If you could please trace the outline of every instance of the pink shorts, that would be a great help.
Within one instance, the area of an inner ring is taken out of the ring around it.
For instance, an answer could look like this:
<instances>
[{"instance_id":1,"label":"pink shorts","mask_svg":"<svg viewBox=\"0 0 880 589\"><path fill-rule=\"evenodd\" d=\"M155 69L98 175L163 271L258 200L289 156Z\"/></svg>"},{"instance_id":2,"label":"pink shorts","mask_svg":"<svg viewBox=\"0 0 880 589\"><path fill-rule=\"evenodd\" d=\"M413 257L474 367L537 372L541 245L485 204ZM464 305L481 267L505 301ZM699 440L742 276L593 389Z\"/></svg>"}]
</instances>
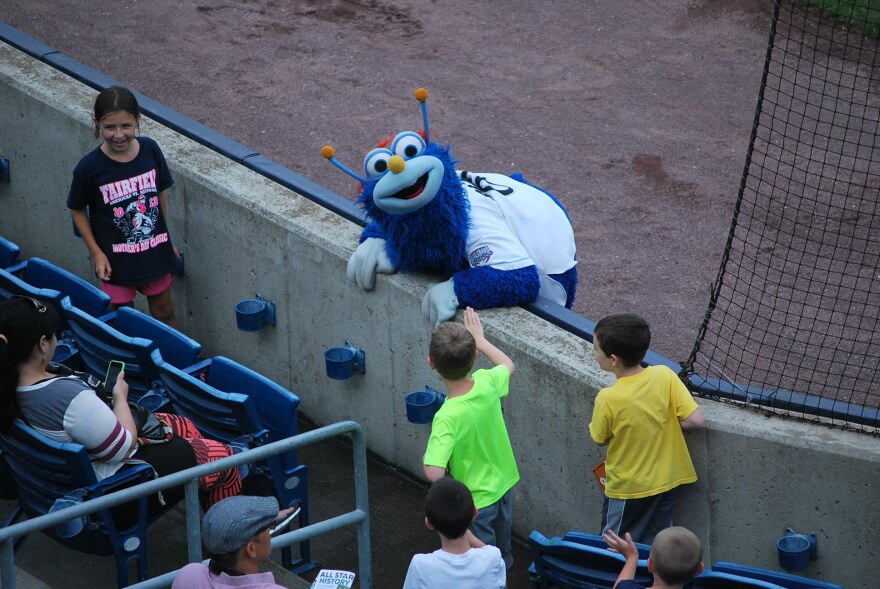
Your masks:
<instances>
[{"instance_id":1,"label":"pink shorts","mask_svg":"<svg viewBox=\"0 0 880 589\"><path fill-rule=\"evenodd\" d=\"M149 297L161 294L167 290L171 285L172 281L172 275L168 273L148 283L135 286L124 286L111 284L106 282L102 282L101 289L111 297L111 303L117 305L123 305L133 302L137 292Z\"/></svg>"}]
</instances>

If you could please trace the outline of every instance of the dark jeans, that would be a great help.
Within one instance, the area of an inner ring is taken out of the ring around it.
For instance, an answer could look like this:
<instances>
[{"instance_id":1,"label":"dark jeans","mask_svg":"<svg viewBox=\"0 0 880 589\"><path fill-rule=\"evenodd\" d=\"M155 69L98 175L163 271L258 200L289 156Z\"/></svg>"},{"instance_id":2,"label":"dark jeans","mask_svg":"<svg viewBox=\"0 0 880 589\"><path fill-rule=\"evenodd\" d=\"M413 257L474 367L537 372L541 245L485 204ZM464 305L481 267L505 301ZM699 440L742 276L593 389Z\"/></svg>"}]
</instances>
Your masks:
<instances>
[{"instance_id":1,"label":"dark jeans","mask_svg":"<svg viewBox=\"0 0 880 589\"><path fill-rule=\"evenodd\" d=\"M630 533L634 542L651 544L658 532L672 525L672 518L677 489L674 488L666 492L653 496L637 499L611 499L606 496L603 505L602 532L609 528L622 537L626 532Z\"/></svg>"}]
</instances>

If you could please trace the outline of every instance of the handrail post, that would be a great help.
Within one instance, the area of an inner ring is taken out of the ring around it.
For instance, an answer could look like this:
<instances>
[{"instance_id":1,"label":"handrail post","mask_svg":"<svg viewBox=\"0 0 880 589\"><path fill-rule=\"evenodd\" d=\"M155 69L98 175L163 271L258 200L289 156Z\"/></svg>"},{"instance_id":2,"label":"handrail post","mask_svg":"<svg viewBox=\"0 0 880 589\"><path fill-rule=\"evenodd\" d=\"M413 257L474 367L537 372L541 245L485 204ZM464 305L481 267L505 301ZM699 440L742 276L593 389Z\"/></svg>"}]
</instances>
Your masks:
<instances>
[{"instance_id":1,"label":"handrail post","mask_svg":"<svg viewBox=\"0 0 880 589\"><path fill-rule=\"evenodd\" d=\"M366 446L364 432L359 426L351 430L353 443L355 478L356 508L364 514L363 520L357 524L358 534L358 550L360 585L361 589L372 589L371 544L369 514L368 482L367 473Z\"/></svg>"},{"instance_id":2,"label":"handrail post","mask_svg":"<svg viewBox=\"0 0 880 589\"><path fill-rule=\"evenodd\" d=\"M192 563L197 562L201 562L202 558L200 522L200 509L198 493L198 479L192 479L185 484L185 506L187 533L188 562Z\"/></svg>"},{"instance_id":3,"label":"handrail post","mask_svg":"<svg viewBox=\"0 0 880 589\"><path fill-rule=\"evenodd\" d=\"M0 546L0 586L3 589L15 589L16 578L16 569L14 563L14 539L10 538L2 542L2 546Z\"/></svg>"}]
</instances>

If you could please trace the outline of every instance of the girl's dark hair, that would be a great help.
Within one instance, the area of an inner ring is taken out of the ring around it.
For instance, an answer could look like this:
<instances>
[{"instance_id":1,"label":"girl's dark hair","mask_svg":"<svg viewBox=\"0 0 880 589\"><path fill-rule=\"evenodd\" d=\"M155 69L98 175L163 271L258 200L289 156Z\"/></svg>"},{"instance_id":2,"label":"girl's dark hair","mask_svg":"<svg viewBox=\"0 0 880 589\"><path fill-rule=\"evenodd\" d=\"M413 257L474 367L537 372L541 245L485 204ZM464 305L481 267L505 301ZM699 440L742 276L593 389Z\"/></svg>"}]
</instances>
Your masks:
<instances>
[{"instance_id":1,"label":"girl's dark hair","mask_svg":"<svg viewBox=\"0 0 880 589\"><path fill-rule=\"evenodd\" d=\"M16 394L19 376L19 366L29 359L43 336L50 338L60 329L60 321L54 309L39 301L25 297L12 297L0 306L0 372L0 431L7 431L15 418L19 416Z\"/></svg>"},{"instance_id":2,"label":"girl's dark hair","mask_svg":"<svg viewBox=\"0 0 880 589\"><path fill-rule=\"evenodd\" d=\"M99 94L95 102L94 109L95 137L97 138L100 133L99 126L100 121L107 115L115 112L122 111L129 113L138 121L140 117L140 112L139 105L135 96L129 89L119 86L113 86L106 89Z\"/></svg>"}]
</instances>

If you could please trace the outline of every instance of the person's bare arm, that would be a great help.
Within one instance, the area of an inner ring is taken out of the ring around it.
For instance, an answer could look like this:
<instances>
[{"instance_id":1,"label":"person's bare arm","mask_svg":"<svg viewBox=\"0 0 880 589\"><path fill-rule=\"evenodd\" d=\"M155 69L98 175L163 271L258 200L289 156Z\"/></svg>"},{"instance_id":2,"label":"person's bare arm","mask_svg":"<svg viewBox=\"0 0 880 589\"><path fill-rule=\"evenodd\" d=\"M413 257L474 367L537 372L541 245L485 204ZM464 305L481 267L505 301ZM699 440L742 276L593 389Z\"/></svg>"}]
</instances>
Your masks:
<instances>
[{"instance_id":1,"label":"person's bare arm","mask_svg":"<svg viewBox=\"0 0 880 589\"><path fill-rule=\"evenodd\" d=\"M167 191L164 190L159 193L159 202L162 213L165 220L166 226L170 226L167 197ZM180 257L180 253L177 245L172 242L172 247L175 255L178 259Z\"/></svg>"},{"instance_id":2,"label":"person's bare arm","mask_svg":"<svg viewBox=\"0 0 880 589\"><path fill-rule=\"evenodd\" d=\"M704 426L704 416L701 409L698 407L685 419L679 422L681 426L682 430L689 430L701 428Z\"/></svg>"},{"instance_id":3,"label":"person's bare arm","mask_svg":"<svg viewBox=\"0 0 880 589\"><path fill-rule=\"evenodd\" d=\"M473 336L476 342L477 350L482 353L495 365L504 365L508 368L510 375L513 375L515 368L513 361L503 352L485 338L482 326L475 310L468 306L464 312L464 325Z\"/></svg>"},{"instance_id":4,"label":"person's bare arm","mask_svg":"<svg viewBox=\"0 0 880 589\"><path fill-rule=\"evenodd\" d=\"M468 529L466 533L466 537L468 541L470 548L481 548L487 545L478 538Z\"/></svg>"},{"instance_id":5,"label":"person's bare arm","mask_svg":"<svg viewBox=\"0 0 880 589\"><path fill-rule=\"evenodd\" d=\"M619 537L612 529L607 529L603 534L603 538L611 551L619 553L625 557L626 561L615 582L614 587L623 580L634 580L638 562L638 550L633 541L629 533L625 533L625 539Z\"/></svg>"},{"instance_id":6,"label":"person's bare arm","mask_svg":"<svg viewBox=\"0 0 880 589\"><path fill-rule=\"evenodd\" d=\"M429 481L433 483L442 478L446 475L446 469L439 467L427 465L423 465L423 470L426 477Z\"/></svg>"},{"instance_id":7,"label":"person's bare arm","mask_svg":"<svg viewBox=\"0 0 880 589\"><path fill-rule=\"evenodd\" d=\"M124 380L124 372L120 372L118 375L112 391L112 410L117 419L125 430L129 432L133 441L136 441L138 436L137 428L128 403L128 393L129 389L127 384ZM133 443L129 453L129 457L136 447L136 443Z\"/></svg>"},{"instance_id":8,"label":"person's bare arm","mask_svg":"<svg viewBox=\"0 0 880 589\"><path fill-rule=\"evenodd\" d=\"M167 191L163 190L158 195L161 211L166 221L166 225L168 222L168 217L169 213L168 210L167 195Z\"/></svg>"},{"instance_id":9,"label":"person's bare arm","mask_svg":"<svg viewBox=\"0 0 880 589\"><path fill-rule=\"evenodd\" d=\"M93 261L95 268L95 272L99 280L106 281L110 279L112 271L109 261L98 245L93 234L86 209L71 209L71 215L74 223L84 242Z\"/></svg>"}]
</instances>

